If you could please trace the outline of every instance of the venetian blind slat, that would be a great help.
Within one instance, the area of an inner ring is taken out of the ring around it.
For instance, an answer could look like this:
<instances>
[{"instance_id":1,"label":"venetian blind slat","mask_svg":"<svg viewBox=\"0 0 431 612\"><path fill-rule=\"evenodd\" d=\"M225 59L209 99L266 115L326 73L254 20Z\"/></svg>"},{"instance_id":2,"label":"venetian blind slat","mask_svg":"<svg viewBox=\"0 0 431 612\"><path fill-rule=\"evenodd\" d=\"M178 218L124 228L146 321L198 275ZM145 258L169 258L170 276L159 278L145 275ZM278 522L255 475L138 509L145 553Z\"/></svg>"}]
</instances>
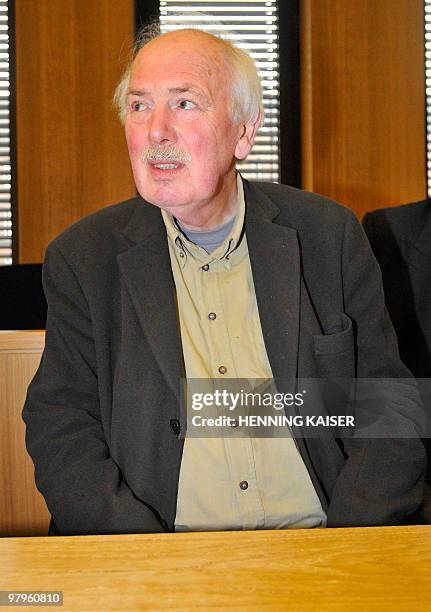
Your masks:
<instances>
[{"instance_id":1,"label":"venetian blind slat","mask_svg":"<svg viewBox=\"0 0 431 612\"><path fill-rule=\"evenodd\" d=\"M227 0L218 2L198 0L183 2L176 0L160 0L160 21L162 33L185 27L197 27L225 37L241 48L248 52L255 62L261 79L263 92L263 102L265 110L265 120L258 132L255 146L247 160L236 165L245 177L254 180L279 181L279 147L278 143L279 119L278 103L279 99L278 28L277 2L257 0Z\"/></svg>"}]
</instances>

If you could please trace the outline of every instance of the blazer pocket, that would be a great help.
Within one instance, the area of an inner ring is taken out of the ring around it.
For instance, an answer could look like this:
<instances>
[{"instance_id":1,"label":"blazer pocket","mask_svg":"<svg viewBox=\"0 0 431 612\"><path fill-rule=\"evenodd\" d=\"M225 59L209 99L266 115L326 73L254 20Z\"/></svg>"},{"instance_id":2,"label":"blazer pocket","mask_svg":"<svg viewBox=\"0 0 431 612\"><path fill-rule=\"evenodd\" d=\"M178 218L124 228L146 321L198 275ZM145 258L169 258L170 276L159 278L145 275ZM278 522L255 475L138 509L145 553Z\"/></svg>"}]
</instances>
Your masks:
<instances>
[{"instance_id":1,"label":"blazer pocket","mask_svg":"<svg viewBox=\"0 0 431 612\"><path fill-rule=\"evenodd\" d=\"M321 378L347 378L355 376L355 342L352 321L344 312L341 316L342 330L338 332L330 334L313 336L314 348L314 352L318 373Z\"/></svg>"}]
</instances>

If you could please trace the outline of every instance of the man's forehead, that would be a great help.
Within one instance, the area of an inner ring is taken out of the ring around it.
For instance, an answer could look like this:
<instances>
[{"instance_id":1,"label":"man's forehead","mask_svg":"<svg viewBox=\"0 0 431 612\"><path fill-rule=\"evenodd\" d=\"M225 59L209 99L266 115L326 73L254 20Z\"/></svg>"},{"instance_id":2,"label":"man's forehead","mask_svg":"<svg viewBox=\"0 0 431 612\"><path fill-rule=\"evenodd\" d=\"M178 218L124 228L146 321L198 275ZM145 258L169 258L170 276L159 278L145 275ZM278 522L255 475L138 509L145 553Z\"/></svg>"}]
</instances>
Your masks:
<instances>
[{"instance_id":1,"label":"man's forehead","mask_svg":"<svg viewBox=\"0 0 431 612\"><path fill-rule=\"evenodd\" d=\"M193 47L204 52L209 49L217 50L224 44L222 40L208 33L201 30L187 29L182 29L162 34L154 38L145 45L144 49L151 49L157 47L162 47L168 45L180 46L185 44L189 48Z\"/></svg>"},{"instance_id":2,"label":"man's forehead","mask_svg":"<svg viewBox=\"0 0 431 612\"><path fill-rule=\"evenodd\" d=\"M218 40L200 31L182 30L180 31L167 33L152 40L139 51L132 65L132 74L152 69L156 66L185 72L186 70L201 72L211 76L218 70L223 71L225 62Z\"/></svg>"}]
</instances>

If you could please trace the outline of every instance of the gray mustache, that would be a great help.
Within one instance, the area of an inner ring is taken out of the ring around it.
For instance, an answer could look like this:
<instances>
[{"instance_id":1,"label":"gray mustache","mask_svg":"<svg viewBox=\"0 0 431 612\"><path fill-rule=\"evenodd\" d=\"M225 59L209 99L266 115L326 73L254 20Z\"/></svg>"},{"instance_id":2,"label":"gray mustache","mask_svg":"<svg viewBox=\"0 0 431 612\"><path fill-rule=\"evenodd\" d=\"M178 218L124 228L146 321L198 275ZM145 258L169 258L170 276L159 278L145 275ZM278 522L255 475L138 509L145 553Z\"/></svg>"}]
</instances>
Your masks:
<instances>
[{"instance_id":1,"label":"gray mustache","mask_svg":"<svg viewBox=\"0 0 431 612\"><path fill-rule=\"evenodd\" d=\"M143 162L164 162L172 160L185 163L189 163L191 159L190 155L178 148L173 146L167 147L152 147L143 152L141 157Z\"/></svg>"}]
</instances>

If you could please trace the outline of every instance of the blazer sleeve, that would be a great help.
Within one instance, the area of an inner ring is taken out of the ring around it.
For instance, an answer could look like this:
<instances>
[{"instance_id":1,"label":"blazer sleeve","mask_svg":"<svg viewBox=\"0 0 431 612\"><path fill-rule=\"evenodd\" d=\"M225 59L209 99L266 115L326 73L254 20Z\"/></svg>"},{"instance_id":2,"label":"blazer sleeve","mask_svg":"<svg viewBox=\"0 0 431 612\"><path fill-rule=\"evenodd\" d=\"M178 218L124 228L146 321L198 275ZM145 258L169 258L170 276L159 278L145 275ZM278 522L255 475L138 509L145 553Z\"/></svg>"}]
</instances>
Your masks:
<instances>
[{"instance_id":1,"label":"blazer sleeve","mask_svg":"<svg viewBox=\"0 0 431 612\"><path fill-rule=\"evenodd\" d=\"M135 496L124 480L118 467L111 457L104 433L99 407L96 353L92 333L92 323L87 302L77 277L54 242L47 250L43 273L44 288L48 304L48 313L45 348L38 371L29 387L22 417L26 424L26 446L34 462L36 484L45 499L59 533L63 535L162 532L166 530L159 521L153 510Z\"/></svg>"},{"instance_id":2,"label":"blazer sleeve","mask_svg":"<svg viewBox=\"0 0 431 612\"><path fill-rule=\"evenodd\" d=\"M415 382L409 370L404 366L399 357L396 336L384 304L384 296L380 269L372 253L364 231L355 217L349 214L346 219L342 252L342 266L344 311L352 319L356 334L357 372L358 379L372 379L376 380L375 421L371 436L344 438L343 445L347 460L336 482L328 511L328 526L371 525L394 525L406 522L406 517L417 509L422 500L424 486L423 481L426 463L424 448L420 436L425 424L425 417ZM381 435L376 435L381 424Z\"/></svg>"}]
</instances>

